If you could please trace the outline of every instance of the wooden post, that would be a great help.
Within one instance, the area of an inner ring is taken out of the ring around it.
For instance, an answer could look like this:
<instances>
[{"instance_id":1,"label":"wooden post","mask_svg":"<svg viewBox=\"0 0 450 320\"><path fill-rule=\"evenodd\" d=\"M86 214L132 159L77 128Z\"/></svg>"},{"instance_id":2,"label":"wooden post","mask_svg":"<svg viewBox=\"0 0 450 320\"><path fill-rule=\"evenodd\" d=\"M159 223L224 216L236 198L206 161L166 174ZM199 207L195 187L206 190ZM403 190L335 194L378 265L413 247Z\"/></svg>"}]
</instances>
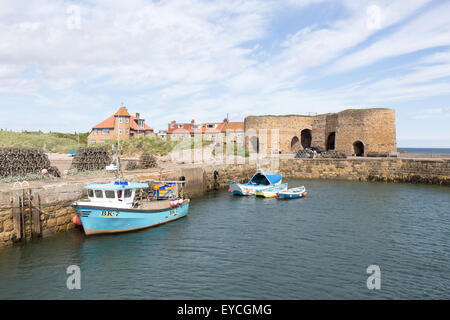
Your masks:
<instances>
[{"instance_id":1,"label":"wooden post","mask_svg":"<svg viewBox=\"0 0 450 320\"><path fill-rule=\"evenodd\" d=\"M21 209L21 205L20 196L18 191L14 191L13 193L12 204L12 210L14 229L14 235L16 240L21 240L22 238L22 228Z\"/></svg>"},{"instance_id":2,"label":"wooden post","mask_svg":"<svg viewBox=\"0 0 450 320\"><path fill-rule=\"evenodd\" d=\"M37 190L32 191L32 198L31 205L32 203L32 208L30 207L31 212L32 230L32 236L35 237L40 237L41 235L40 211L40 199L39 194ZM31 194L31 189L30 192Z\"/></svg>"},{"instance_id":3,"label":"wooden post","mask_svg":"<svg viewBox=\"0 0 450 320\"><path fill-rule=\"evenodd\" d=\"M22 194L20 202L21 210L21 224L22 238L26 239L26 235L25 220L25 189L22 189Z\"/></svg>"}]
</instances>

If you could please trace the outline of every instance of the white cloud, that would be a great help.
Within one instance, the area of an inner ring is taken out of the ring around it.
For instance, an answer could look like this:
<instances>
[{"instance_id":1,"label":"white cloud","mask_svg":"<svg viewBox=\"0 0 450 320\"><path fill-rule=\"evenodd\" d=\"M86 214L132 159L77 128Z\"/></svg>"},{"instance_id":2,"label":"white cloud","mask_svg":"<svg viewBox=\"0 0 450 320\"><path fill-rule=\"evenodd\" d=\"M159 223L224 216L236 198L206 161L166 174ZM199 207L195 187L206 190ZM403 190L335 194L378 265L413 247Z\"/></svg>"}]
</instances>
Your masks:
<instances>
[{"instance_id":1,"label":"white cloud","mask_svg":"<svg viewBox=\"0 0 450 320\"><path fill-rule=\"evenodd\" d=\"M369 65L386 58L402 55L433 47L444 46L450 45L450 21L448 18L448 12L450 12L450 2L445 2L420 16L393 33L385 37L366 48L346 56L336 63L332 70L335 72L341 72Z\"/></svg>"},{"instance_id":2,"label":"white cloud","mask_svg":"<svg viewBox=\"0 0 450 320\"><path fill-rule=\"evenodd\" d=\"M242 120L247 114L328 112L337 111L347 107L392 106L399 102L450 93L450 84L445 81L450 72L450 57L448 52L433 53L396 74L373 78L368 74L365 81L353 82L346 80L324 89L320 84L333 71L345 71L403 53L447 43L450 35L443 5L417 16L410 23L411 15L430 2L429 0L395 1L381 0L343 1L338 4L325 0L291 0L287 2L246 0L208 1L195 0L187 2L182 0L151 2L142 0L97 2L92 1L74 2L46 0L38 1L4 1L0 3L0 86L1 107L23 113L26 119L15 127L34 121L36 126L60 124L54 129L78 127L84 131L114 111L123 100L131 112L139 111L153 128L164 129L170 120L190 121L193 117L199 121L222 120L228 112L233 120ZM301 13L310 4L324 5L328 2L340 10L327 25L318 21L298 29L280 30L276 40L267 41L267 37L275 28L284 29L284 17L279 15L286 8ZM406 24L387 36L382 33L398 22Z\"/></svg>"}]
</instances>

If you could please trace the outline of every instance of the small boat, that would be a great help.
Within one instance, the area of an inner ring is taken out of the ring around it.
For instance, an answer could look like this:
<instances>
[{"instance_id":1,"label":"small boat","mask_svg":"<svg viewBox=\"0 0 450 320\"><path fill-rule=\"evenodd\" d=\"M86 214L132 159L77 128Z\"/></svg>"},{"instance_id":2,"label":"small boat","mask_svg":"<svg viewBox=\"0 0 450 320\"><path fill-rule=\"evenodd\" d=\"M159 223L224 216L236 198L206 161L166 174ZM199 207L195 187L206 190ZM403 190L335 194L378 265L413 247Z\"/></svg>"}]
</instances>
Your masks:
<instances>
[{"instance_id":1,"label":"small boat","mask_svg":"<svg viewBox=\"0 0 450 320\"><path fill-rule=\"evenodd\" d=\"M259 189L255 191L255 195L259 197L271 198L276 197L277 193L282 191L286 191L288 187L288 184L286 183L278 185L263 189Z\"/></svg>"},{"instance_id":2,"label":"small boat","mask_svg":"<svg viewBox=\"0 0 450 320\"><path fill-rule=\"evenodd\" d=\"M300 186L302 187L299 187L288 189L285 191L281 191L276 195L277 199L297 199L305 197L307 195L306 190L304 186Z\"/></svg>"},{"instance_id":3,"label":"small boat","mask_svg":"<svg viewBox=\"0 0 450 320\"><path fill-rule=\"evenodd\" d=\"M86 235L132 231L159 225L179 219L187 215L190 199L171 199L160 200L154 196L152 199L146 199L147 191L149 187L147 183L141 183L117 181L109 184L91 184L84 187L88 192L88 200L78 201L73 205L76 213L80 220Z\"/></svg>"},{"instance_id":4,"label":"small boat","mask_svg":"<svg viewBox=\"0 0 450 320\"><path fill-rule=\"evenodd\" d=\"M75 202L73 206L77 216L73 218L74 222L82 225L86 235L125 232L156 226L185 217L188 213L190 199L183 199L183 186L185 181L165 181L147 180L153 184L157 184L153 188L153 193L149 192L149 183L141 183L124 181L120 163L119 148L117 143L116 163L106 167L106 171L116 171L116 180L108 184L90 184L86 186L88 199Z\"/></svg>"},{"instance_id":5,"label":"small boat","mask_svg":"<svg viewBox=\"0 0 450 320\"><path fill-rule=\"evenodd\" d=\"M235 195L239 195L243 196L254 195L257 190L262 190L276 185L280 185L282 180L282 174L268 174L270 173L257 172L247 184L243 184L230 180L230 187L229 191Z\"/></svg>"}]
</instances>

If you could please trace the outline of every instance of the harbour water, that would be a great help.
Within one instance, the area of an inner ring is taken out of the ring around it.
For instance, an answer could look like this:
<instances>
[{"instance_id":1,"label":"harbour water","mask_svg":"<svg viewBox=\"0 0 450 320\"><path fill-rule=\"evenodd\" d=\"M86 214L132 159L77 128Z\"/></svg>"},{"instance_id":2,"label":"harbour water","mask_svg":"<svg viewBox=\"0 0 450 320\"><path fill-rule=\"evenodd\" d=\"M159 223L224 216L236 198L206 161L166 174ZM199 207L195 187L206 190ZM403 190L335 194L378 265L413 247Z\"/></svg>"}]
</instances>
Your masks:
<instances>
[{"instance_id":1,"label":"harbour water","mask_svg":"<svg viewBox=\"0 0 450 320\"><path fill-rule=\"evenodd\" d=\"M184 219L155 228L130 233L85 237L81 229L33 241L29 243L0 249L0 299L443 299L450 299L450 208L450 188L440 186L288 179L290 186L306 185L308 192L307 199L288 201L231 196L227 191L212 193L192 200L189 215ZM369 265L379 265L381 272L381 290L368 290L366 269ZM66 268L71 265L78 265L81 270L81 290L68 290Z\"/></svg>"}]
</instances>

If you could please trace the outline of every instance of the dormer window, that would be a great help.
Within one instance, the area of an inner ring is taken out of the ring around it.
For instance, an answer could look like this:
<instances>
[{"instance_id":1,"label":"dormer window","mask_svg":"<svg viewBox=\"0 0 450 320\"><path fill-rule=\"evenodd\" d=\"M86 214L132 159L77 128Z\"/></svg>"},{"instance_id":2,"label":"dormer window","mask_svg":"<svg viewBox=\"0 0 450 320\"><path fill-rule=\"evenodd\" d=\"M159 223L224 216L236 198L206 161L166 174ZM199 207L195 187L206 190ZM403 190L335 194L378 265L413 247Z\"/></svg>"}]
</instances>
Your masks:
<instances>
[{"instance_id":1,"label":"dormer window","mask_svg":"<svg viewBox=\"0 0 450 320\"><path fill-rule=\"evenodd\" d=\"M217 126L214 124L207 124L207 128L209 129L213 129Z\"/></svg>"},{"instance_id":2,"label":"dormer window","mask_svg":"<svg viewBox=\"0 0 450 320\"><path fill-rule=\"evenodd\" d=\"M183 128L183 126L184 125L180 124L179 123L178 128L182 129L180 128Z\"/></svg>"}]
</instances>

